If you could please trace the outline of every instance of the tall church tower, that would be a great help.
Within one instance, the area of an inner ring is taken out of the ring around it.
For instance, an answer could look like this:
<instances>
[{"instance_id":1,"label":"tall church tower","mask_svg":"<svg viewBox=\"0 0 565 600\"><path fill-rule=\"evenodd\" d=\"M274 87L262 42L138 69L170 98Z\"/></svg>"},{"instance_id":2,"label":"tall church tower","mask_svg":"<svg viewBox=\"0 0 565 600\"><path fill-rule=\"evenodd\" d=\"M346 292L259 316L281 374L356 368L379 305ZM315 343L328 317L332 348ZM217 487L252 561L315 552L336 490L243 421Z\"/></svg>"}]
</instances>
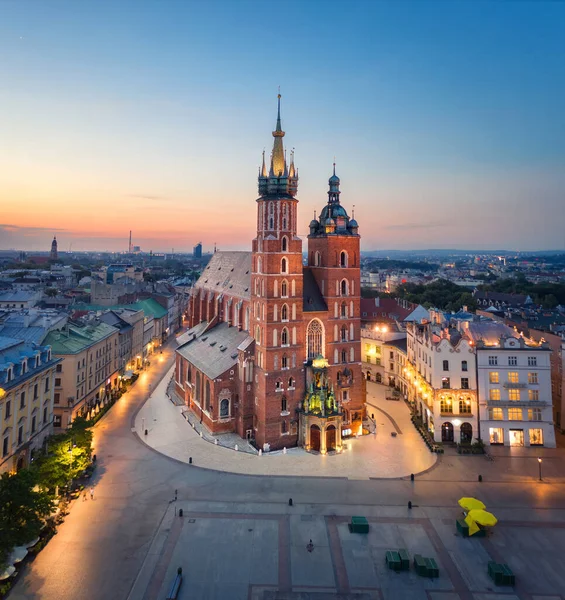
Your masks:
<instances>
[{"instance_id":1,"label":"tall church tower","mask_svg":"<svg viewBox=\"0 0 565 600\"><path fill-rule=\"evenodd\" d=\"M297 198L298 173L294 164L294 151L288 166L283 145L284 132L281 125L279 93L277 119L269 170L266 166L264 153L258 179L257 220L257 234L252 244L251 311L250 333L255 339L255 405L254 432L257 446L262 449L266 443L272 449L295 446L298 438L296 411L304 394L304 346L302 322L303 285L302 242L297 235Z\"/></svg>"},{"instance_id":2,"label":"tall church tower","mask_svg":"<svg viewBox=\"0 0 565 600\"><path fill-rule=\"evenodd\" d=\"M56 237L54 236L51 246L50 256L50 260L54 261L58 260L58 249Z\"/></svg>"},{"instance_id":3,"label":"tall church tower","mask_svg":"<svg viewBox=\"0 0 565 600\"><path fill-rule=\"evenodd\" d=\"M360 326L360 239L357 220L349 217L340 200L340 178L336 175L334 162L333 173L329 180L328 200L317 219L311 220L308 238L308 269L314 277L328 308L325 336L325 357L329 364L329 377L336 385L335 391L336 399L342 408L346 422L350 424L354 434L361 427L363 414L364 394L361 359Z\"/></svg>"}]
</instances>

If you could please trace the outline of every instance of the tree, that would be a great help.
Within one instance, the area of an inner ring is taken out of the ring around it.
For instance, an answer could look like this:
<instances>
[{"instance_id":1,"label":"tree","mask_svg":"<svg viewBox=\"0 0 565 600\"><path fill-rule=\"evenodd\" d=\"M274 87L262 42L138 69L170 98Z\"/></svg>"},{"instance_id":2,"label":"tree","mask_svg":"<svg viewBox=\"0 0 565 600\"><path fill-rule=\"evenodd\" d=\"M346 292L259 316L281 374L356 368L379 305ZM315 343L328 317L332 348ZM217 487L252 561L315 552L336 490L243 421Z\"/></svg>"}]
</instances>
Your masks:
<instances>
[{"instance_id":1,"label":"tree","mask_svg":"<svg viewBox=\"0 0 565 600\"><path fill-rule=\"evenodd\" d=\"M48 439L48 453L41 456L33 463L39 482L43 485L53 494L57 486L61 488L81 474L89 465L91 461L91 455L92 433L88 426L87 420L81 417L74 420L70 428L65 432Z\"/></svg>"},{"instance_id":2,"label":"tree","mask_svg":"<svg viewBox=\"0 0 565 600\"><path fill-rule=\"evenodd\" d=\"M53 511L53 502L45 491L39 487L36 475L32 470L24 469L13 475L4 472L0 478L0 530L2 534L0 538L0 565L4 564L12 548L26 543L37 537L43 525L43 520Z\"/></svg>"},{"instance_id":3,"label":"tree","mask_svg":"<svg viewBox=\"0 0 565 600\"><path fill-rule=\"evenodd\" d=\"M50 287L45 289L45 295L49 297L54 297L58 295L58 290L55 288Z\"/></svg>"}]
</instances>

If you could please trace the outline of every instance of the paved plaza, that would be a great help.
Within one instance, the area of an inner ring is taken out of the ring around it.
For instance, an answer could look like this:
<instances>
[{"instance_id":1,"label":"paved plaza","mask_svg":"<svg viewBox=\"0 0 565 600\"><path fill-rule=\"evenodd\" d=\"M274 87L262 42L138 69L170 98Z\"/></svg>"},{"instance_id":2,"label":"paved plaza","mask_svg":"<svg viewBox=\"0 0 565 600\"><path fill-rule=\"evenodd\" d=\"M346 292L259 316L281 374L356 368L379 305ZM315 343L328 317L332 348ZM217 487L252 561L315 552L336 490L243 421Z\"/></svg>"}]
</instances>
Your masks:
<instances>
[{"instance_id":1,"label":"paved plaza","mask_svg":"<svg viewBox=\"0 0 565 600\"><path fill-rule=\"evenodd\" d=\"M436 463L437 455L430 452L411 422L408 408L403 401L387 401L378 391L386 389L373 383L369 390L369 413L374 415L376 423L376 433L344 440L344 450L341 454L322 455L309 453L300 448L256 455L221 446L223 436L216 436L220 442L218 446L201 438L199 434L182 415L184 407L173 404L166 395L167 382L172 374L171 370L138 413L135 420L135 430L145 443L162 454L187 463L191 456L194 464L204 468L250 475L307 476L316 477L342 477L352 479L391 478L407 476L430 469ZM240 438L239 448L246 444Z\"/></svg>"},{"instance_id":2,"label":"paved plaza","mask_svg":"<svg viewBox=\"0 0 565 600\"><path fill-rule=\"evenodd\" d=\"M286 460L303 461L292 454L257 457L214 446L194 436L194 465L186 464L188 450L177 437L176 427L190 428L164 393L172 362L173 341L94 429L94 450L98 456L94 501L75 502L58 532L36 559L27 566L10 594L10 600L163 600L178 566L185 573L180 599L265 600L401 599L452 600L565 600L565 574L560 563L565 550L565 455L563 450L543 450L543 480L539 480L537 457L521 449L499 449L491 462L480 456L445 455L411 482L388 446L399 449L412 432L402 421L402 403L388 402L383 406L403 434L390 438L395 426L388 416L375 412L377 426L385 432L355 441L378 453L381 444L387 460L363 458L371 466L358 475L334 471L326 465L339 456L305 456L327 470L328 477L304 470L299 477L282 470ZM457 500L463 496L479 496L500 520L491 537L484 539L463 539L456 534ZM385 569L384 550L405 547L411 554L421 551L437 559L441 577L433 581L417 577L413 572L396 574ZM509 563L517 575L516 588L495 588L485 574L488 557ZM267 475L234 472L234 459L272 466ZM352 515L367 516L371 527L369 535L350 534L346 524ZM168 426L170 447L179 446L179 456L165 454L168 439L161 437L158 450L147 444L164 423ZM213 460L226 462L222 465L204 464L206 454L221 451ZM377 471L380 463L395 461L395 469ZM147 442L138 422L143 417L148 431ZM311 553L305 548L311 538L315 547ZM150 394L160 402L145 403Z\"/></svg>"},{"instance_id":3,"label":"paved plaza","mask_svg":"<svg viewBox=\"0 0 565 600\"><path fill-rule=\"evenodd\" d=\"M565 586L561 557L565 549L565 521L539 523L534 528L530 522L512 521L502 522L488 538L463 538L455 532L455 518L461 516L457 509L387 509L359 507L369 519L369 535L350 533L348 526L350 512L337 508L329 514L304 506L282 508L262 505L209 504L184 501L169 509L129 598L135 600L164 599L180 566L187 584L181 588L179 600L195 598L210 600L265 600L269 598L350 598L384 600L466 600L561 599ZM385 563L386 550L404 548L412 555L419 554L436 559L440 575L437 579L422 578L412 570L399 573L389 570ZM487 565L490 560L506 562L518 575L516 588L498 588L487 575ZM314 550L307 550L311 539ZM182 507L184 516L177 516Z\"/></svg>"}]
</instances>

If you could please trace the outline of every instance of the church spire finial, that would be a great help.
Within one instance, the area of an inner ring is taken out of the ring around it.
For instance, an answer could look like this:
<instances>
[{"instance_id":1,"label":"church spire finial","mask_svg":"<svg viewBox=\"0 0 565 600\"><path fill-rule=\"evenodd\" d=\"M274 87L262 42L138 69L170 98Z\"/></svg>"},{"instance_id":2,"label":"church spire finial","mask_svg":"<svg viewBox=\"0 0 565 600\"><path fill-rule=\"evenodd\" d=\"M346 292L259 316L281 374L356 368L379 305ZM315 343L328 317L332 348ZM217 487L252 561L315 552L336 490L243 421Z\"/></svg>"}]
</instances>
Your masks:
<instances>
[{"instance_id":1,"label":"church spire finial","mask_svg":"<svg viewBox=\"0 0 565 600\"><path fill-rule=\"evenodd\" d=\"M282 130L280 112L280 104L281 96L279 87L278 100L278 105L276 129L272 133L274 138L273 151L271 161L271 170L270 175L276 177L282 177L286 171L286 162L282 139L286 133Z\"/></svg>"}]
</instances>

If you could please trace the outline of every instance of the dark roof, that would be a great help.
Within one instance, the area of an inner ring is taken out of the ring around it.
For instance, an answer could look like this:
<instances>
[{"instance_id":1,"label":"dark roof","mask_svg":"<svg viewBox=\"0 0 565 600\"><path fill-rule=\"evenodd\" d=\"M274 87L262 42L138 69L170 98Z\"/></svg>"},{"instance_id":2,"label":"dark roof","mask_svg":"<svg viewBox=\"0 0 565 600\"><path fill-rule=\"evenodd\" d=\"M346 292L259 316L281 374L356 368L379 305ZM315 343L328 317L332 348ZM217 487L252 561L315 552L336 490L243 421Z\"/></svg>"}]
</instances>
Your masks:
<instances>
[{"instance_id":1,"label":"dark roof","mask_svg":"<svg viewBox=\"0 0 565 600\"><path fill-rule=\"evenodd\" d=\"M403 339L391 340L387 341L386 344L388 346L393 346L397 348L406 354L407 352L407 338L401 338Z\"/></svg>"},{"instance_id":2,"label":"dark roof","mask_svg":"<svg viewBox=\"0 0 565 600\"><path fill-rule=\"evenodd\" d=\"M245 331L241 331L236 327L231 327L226 323L221 323L178 348L177 352L186 359L195 367L211 379L217 378L229 369L234 368L237 363L238 355L238 346L249 338L249 334Z\"/></svg>"},{"instance_id":3,"label":"dark roof","mask_svg":"<svg viewBox=\"0 0 565 600\"><path fill-rule=\"evenodd\" d=\"M487 291L475 290L473 293L474 298L478 300L488 300L494 303L504 303L513 306L517 306L525 304L529 297L529 296L521 294L511 294Z\"/></svg>"},{"instance_id":4,"label":"dark roof","mask_svg":"<svg viewBox=\"0 0 565 600\"><path fill-rule=\"evenodd\" d=\"M218 251L212 255L212 257L196 283L195 288L210 291L217 293L225 293L239 298L250 299L251 277L251 252L231 251Z\"/></svg>"},{"instance_id":5,"label":"dark roof","mask_svg":"<svg viewBox=\"0 0 565 600\"><path fill-rule=\"evenodd\" d=\"M316 312L327 311L328 309L327 305L321 293L313 274L309 268L305 267L303 270L303 312Z\"/></svg>"}]
</instances>

